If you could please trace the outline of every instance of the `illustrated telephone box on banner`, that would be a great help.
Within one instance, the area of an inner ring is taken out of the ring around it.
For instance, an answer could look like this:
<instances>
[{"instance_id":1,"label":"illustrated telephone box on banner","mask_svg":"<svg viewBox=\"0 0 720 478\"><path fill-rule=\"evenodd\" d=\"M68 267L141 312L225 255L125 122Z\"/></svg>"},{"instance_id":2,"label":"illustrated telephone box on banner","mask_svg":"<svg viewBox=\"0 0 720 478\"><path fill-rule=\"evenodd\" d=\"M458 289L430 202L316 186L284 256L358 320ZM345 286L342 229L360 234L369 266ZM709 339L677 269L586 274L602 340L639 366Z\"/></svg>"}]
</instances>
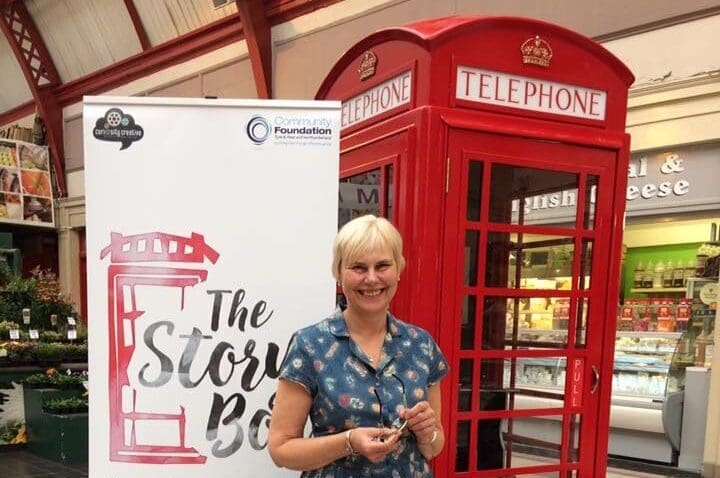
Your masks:
<instances>
[{"instance_id":1,"label":"illustrated telephone box on banner","mask_svg":"<svg viewBox=\"0 0 720 478\"><path fill-rule=\"evenodd\" d=\"M453 369L442 383L443 399L442 420L448 443L433 465L437 476L522 476L605 477L616 310L630 138L624 131L628 88L635 78L619 60L596 42L563 28L535 20L504 17L448 17L382 30L358 42L339 59L319 89L317 99L341 100L340 223L367 212L389 216L403 234L408 265L391 310L402 319L426 328L438 341Z\"/></svg>"}]
</instances>

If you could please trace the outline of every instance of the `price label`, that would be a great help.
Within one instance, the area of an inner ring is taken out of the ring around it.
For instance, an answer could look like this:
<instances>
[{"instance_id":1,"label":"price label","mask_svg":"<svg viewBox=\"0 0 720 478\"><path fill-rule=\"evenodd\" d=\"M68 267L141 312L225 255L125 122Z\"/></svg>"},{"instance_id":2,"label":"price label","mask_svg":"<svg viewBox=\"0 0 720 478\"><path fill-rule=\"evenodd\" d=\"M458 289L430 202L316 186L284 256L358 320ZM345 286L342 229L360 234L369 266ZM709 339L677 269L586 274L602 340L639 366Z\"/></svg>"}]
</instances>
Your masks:
<instances>
[{"instance_id":1,"label":"price label","mask_svg":"<svg viewBox=\"0 0 720 478\"><path fill-rule=\"evenodd\" d=\"M28 308L23 308L22 311L23 323L27 325L28 324L30 323L31 314L30 313L30 309Z\"/></svg>"},{"instance_id":2,"label":"price label","mask_svg":"<svg viewBox=\"0 0 720 478\"><path fill-rule=\"evenodd\" d=\"M75 318L71 317L67 317L67 321L68 325L75 326L76 324Z\"/></svg>"},{"instance_id":3,"label":"price label","mask_svg":"<svg viewBox=\"0 0 720 478\"><path fill-rule=\"evenodd\" d=\"M30 339L34 339L35 340L39 339L39 333L37 329L30 329L29 331L29 335Z\"/></svg>"},{"instance_id":4,"label":"price label","mask_svg":"<svg viewBox=\"0 0 720 478\"><path fill-rule=\"evenodd\" d=\"M77 339L77 331L73 329L67 331L67 336L69 340L73 340Z\"/></svg>"},{"instance_id":5,"label":"price label","mask_svg":"<svg viewBox=\"0 0 720 478\"><path fill-rule=\"evenodd\" d=\"M9 332L11 341L12 340L19 340L20 336L19 329L11 329Z\"/></svg>"}]
</instances>

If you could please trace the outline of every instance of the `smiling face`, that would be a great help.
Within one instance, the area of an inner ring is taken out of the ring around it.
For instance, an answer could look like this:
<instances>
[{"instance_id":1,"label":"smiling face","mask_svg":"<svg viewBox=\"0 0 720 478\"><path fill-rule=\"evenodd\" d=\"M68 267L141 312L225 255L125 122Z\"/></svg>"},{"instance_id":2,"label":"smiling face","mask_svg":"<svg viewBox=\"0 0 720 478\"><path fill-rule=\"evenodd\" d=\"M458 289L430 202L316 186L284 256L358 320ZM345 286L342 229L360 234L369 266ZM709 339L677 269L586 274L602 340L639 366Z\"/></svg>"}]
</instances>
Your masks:
<instances>
[{"instance_id":1,"label":"smiling face","mask_svg":"<svg viewBox=\"0 0 720 478\"><path fill-rule=\"evenodd\" d=\"M399 272L396 262L393 257L392 249L388 246L382 245L360 253L355 257L343 261L340 280L343 291L347 298L348 308L354 313L360 316L377 315L384 315L396 291L399 278Z\"/></svg>"}]
</instances>

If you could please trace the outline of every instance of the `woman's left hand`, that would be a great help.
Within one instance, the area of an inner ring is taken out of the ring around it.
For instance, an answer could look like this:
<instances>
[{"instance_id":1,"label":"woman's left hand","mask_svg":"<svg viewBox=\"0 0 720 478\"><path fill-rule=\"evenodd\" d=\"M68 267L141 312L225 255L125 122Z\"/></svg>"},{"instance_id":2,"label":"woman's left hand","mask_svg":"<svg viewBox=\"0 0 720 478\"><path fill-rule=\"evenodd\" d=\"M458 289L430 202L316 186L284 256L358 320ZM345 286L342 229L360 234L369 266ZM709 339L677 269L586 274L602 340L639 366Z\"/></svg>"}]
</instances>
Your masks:
<instances>
[{"instance_id":1,"label":"woman's left hand","mask_svg":"<svg viewBox=\"0 0 720 478\"><path fill-rule=\"evenodd\" d=\"M430 405L428 401L422 401L415 404L411 409L406 409L400 412L400 417L408 421L408 426L416 437L419 443L428 443L432 438L433 434L437 429L437 420L436 413Z\"/></svg>"}]
</instances>

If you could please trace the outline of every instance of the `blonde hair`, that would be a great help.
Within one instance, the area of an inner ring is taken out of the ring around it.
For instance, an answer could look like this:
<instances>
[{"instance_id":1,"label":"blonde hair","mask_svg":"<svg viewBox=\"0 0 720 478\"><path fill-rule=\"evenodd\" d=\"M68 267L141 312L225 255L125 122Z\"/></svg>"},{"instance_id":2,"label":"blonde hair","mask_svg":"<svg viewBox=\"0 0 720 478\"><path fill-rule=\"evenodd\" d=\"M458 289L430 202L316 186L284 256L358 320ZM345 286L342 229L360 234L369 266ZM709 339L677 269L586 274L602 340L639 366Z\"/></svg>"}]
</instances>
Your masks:
<instances>
[{"instance_id":1,"label":"blonde hair","mask_svg":"<svg viewBox=\"0 0 720 478\"><path fill-rule=\"evenodd\" d=\"M370 215L364 215L345 224L338 233L335 239L333 247L333 259L332 270L334 278L339 281L344 263L349 263L367 251L388 246L391 250L393 258L400 273L405 267L405 259L402 253L402 239L398 230L387 219Z\"/></svg>"}]
</instances>

